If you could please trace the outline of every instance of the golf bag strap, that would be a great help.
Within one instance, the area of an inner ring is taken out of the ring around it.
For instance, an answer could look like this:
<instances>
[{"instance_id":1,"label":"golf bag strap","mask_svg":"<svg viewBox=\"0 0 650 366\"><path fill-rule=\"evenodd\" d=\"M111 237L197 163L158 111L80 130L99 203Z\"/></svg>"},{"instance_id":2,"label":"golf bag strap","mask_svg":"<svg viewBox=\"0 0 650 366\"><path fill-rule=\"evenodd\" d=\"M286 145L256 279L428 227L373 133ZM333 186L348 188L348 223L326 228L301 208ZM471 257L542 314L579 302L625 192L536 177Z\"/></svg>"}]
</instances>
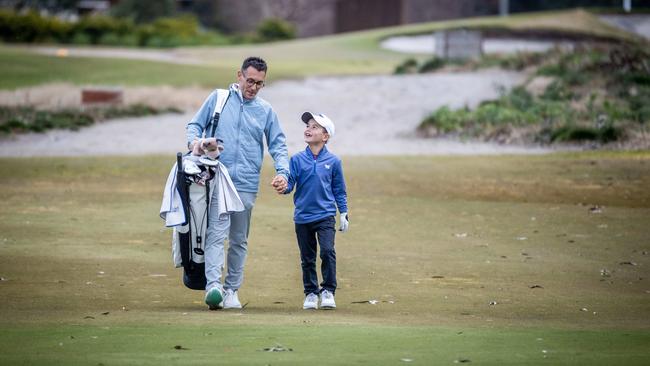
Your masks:
<instances>
[{"instance_id":1,"label":"golf bag strap","mask_svg":"<svg viewBox=\"0 0 650 366\"><path fill-rule=\"evenodd\" d=\"M216 129L217 129L221 113L230 96L230 91L225 89L216 89L217 97L215 103L214 109L214 113L211 119L205 132L205 137L215 137Z\"/></svg>"}]
</instances>

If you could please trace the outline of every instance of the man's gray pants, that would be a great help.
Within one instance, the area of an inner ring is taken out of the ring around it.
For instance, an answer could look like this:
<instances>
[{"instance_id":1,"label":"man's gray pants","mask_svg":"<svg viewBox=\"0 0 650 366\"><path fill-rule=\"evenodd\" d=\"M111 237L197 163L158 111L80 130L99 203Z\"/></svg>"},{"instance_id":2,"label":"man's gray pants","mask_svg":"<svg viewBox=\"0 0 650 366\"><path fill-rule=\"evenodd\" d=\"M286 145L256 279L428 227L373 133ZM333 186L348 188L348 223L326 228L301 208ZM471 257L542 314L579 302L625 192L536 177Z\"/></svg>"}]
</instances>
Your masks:
<instances>
[{"instance_id":1,"label":"man's gray pants","mask_svg":"<svg viewBox=\"0 0 650 366\"><path fill-rule=\"evenodd\" d=\"M256 193L244 192L238 192L246 210L234 213L220 221L217 214L218 196L216 186L212 195L205 248L205 272L207 281L206 291L213 288L238 290L243 282L244 267L247 254L247 245L252 211L256 198ZM221 280L224 263L224 243L227 238L229 239L227 259L227 272L223 287Z\"/></svg>"}]
</instances>

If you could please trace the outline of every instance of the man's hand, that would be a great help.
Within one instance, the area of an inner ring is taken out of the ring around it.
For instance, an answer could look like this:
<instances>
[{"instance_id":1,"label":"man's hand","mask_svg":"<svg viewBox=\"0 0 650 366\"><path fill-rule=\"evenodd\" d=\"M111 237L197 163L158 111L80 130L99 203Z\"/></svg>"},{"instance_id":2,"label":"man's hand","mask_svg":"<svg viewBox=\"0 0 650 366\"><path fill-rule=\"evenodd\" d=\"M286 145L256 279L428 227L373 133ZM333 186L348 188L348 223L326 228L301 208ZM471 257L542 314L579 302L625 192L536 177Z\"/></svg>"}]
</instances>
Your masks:
<instances>
[{"instance_id":1,"label":"man's hand","mask_svg":"<svg viewBox=\"0 0 650 366\"><path fill-rule=\"evenodd\" d=\"M347 232L349 227L348 214L347 212L344 212L340 214L340 224L339 231L343 232Z\"/></svg>"},{"instance_id":2,"label":"man's hand","mask_svg":"<svg viewBox=\"0 0 650 366\"><path fill-rule=\"evenodd\" d=\"M286 190L288 185L287 181L285 177L281 175L276 175L273 179L271 183L272 187L275 189L278 194L283 194Z\"/></svg>"},{"instance_id":3,"label":"man's hand","mask_svg":"<svg viewBox=\"0 0 650 366\"><path fill-rule=\"evenodd\" d=\"M203 139L196 139L188 146L192 152L192 155L201 156L202 154L201 146L203 143Z\"/></svg>"}]
</instances>

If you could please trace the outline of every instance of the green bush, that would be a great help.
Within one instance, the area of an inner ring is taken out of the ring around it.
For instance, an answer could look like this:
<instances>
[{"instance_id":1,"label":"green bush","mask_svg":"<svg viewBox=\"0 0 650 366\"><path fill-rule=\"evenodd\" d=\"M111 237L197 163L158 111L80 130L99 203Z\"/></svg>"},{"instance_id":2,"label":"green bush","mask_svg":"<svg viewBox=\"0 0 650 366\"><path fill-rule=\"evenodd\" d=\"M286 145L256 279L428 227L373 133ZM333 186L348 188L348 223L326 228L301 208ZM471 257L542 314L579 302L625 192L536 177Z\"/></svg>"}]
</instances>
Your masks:
<instances>
[{"instance_id":1,"label":"green bush","mask_svg":"<svg viewBox=\"0 0 650 366\"><path fill-rule=\"evenodd\" d=\"M601 128L567 125L568 126L563 126L556 129L551 132L551 142L574 142L597 141L603 143L615 141L620 138L621 134L622 134L620 130L610 125Z\"/></svg>"},{"instance_id":2,"label":"green bush","mask_svg":"<svg viewBox=\"0 0 650 366\"><path fill-rule=\"evenodd\" d=\"M439 133L443 134L460 131L468 120L471 113L467 107L453 111L447 106L443 106L427 117L421 124L422 127L433 126Z\"/></svg>"},{"instance_id":3,"label":"green bush","mask_svg":"<svg viewBox=\"0 0 650 366\"><path fill-rule=\"evenodd\" d=\"M409 58L396 67L394 71L394 74L408 74L417 72L418 68L418 61L413 58Z\"/></svg>"},{"instance_id":4,"label":"green bush","mask_svg":"<svg viewBox=\"0 0 650 366\"><path fill-rule=\"evenodd\" d=\"M281 19L273 18L269 18L262 21L258 26L256 31L258 37L261 42L265 42L294 39L296 35L295 25Z\"/></svg>"},{"instance_id":5,"label":"green bush","mask_svg":"<svg viewBox=\"0 0 650 366\"><path fill-rule=\"evenodd\" d=\"M108 45L113 46L122 44L122 40L120 36L115 33L110 32L112 33L106 33L101 36L98 42L99 44L104 45Z\"/></svg>"},{"instance_id":6,"label":"green bush","mask_svg":"<svg viewBox=\"0 0 650 366\"><path fill-rule=\"evenodd\" d=\"M93 118L88 114L76 111L65 110L53 112L49 111L40 111L27 107L16 108L4 107L0 107L0 131L4 133L19 132L43 132L49 129L58 128L76 130L83 126L89 125L93 123Z\"/></svg>"},{"instance_id":7,"label":"green bush","mask_svg":"<svg viewBox=\"0 0 650 366\"><path fill-rule=\"evenodd\" d=\"M151 25L154 34L163 38L189 38L198 36L199 32L199 23L195 16L188 15L175 18L160 18L155 20Z\"/></svg>"},{"instance_id":8,"label":"green bush","mask_svg":"<svg viewBox=\"0 0 650 366\"><path fill-rule=\"evenodd\" d=\"M170 47L185 45L216 44L227 44L232 43L229 38L217 32L211 31L201 31L199 23L196 17L189 15L173 18L159 18L149 24L135 25L130 17L116 18L105 16L85 16L75 23L68 23L52 17L41 17L38 13L32 12L24 14L18 14L10 11L0 10L0 40L7 42L19 42L23 43L44 42L72 43L82 45L93 44L133 46Z\"/></svg>"},{"instance_id":9,"label":"green bush","mask_svg":"<svg viewBox=\"0 0 650 366\"><path fill-rule=\"evenodd\" d=\"M73 31L75 35L80 34L85 34L89 39L91 44L99 44L102 37L108 34L115 34L119 36L133 32L135 28L134 24L128 20L118 19L106 16L88 16L83 18L73 26Z\"/></svg>"},{"instance_id":10,"label":"green bush","mask_svg":"<svg viewBox=\"0 0 650 366\"><path fill-rule=\"evenodd\" d=\"M43 132L52 129L64 129L77 130L82 127L90 125L97 121L113 118L130 117L137 117L160 114L161 113L179 113L182 111L172 108L161 110L141 104L127 106L114 106L90 108L84 111L76 110L43 111L28 107L0 107L0 132L6 134L13 133L36 132Z\"/></svg>"},{"instance_id":11,"label":"green bush","mask_svg":"<svg viewBox=\"0 0 650 366\"><path fill-rule=\"evenodd\" d=\"M543 99L551 101L565 101L569 100L573 98L574 94L567 86L565 83L559 80L554 81L548 85L544 92L540 97Z\"/></svg>"},{"instance_id":12,"label":"green bush","mask_svg":"<svg viewBox=\"0 0 650 366\"><path fill-rule=\"evenodd\" d=\"M426 61L419 67L418 72L423 73L434 71L441 68L442 67L446 64L445 60L437 57L434 57Z\"/></svg>"},{"instance_id":13,"label":"green bush","mask_svg":"<svg viewBox=\"0 0 650 366\"><path fill-rule=\"evenodd\" d=\"M7 42L15 42L26 43L42 41L47 38L48 32L48 23L42 19L38 13L31 11L25 14L17 14L12 12L0 11L0 31L3 40Z\"/></svg>"},{"instance_id":14,"label":"green bush","mask_svg":"<svg viewBox=\"0 0 650 366\"><path fill-rule=\"evenodd\" d=\"M77 45L87 45L91 44L91 37L84 33L75 33L71 40L71 43Z\"/></svg>"}]
</instances>

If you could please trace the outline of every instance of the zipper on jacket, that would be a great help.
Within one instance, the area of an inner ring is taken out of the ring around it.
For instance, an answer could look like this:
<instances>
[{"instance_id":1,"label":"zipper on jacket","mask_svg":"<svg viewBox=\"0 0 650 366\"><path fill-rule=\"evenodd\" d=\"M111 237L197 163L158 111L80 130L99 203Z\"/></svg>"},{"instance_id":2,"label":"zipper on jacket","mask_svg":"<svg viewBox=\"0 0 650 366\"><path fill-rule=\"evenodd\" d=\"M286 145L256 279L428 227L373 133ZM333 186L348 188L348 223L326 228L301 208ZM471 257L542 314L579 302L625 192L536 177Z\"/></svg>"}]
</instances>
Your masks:
<instances>
[{"instance_id":1,"label":"zipper on jacket","mask_svg":"<svg viewBox=\"0 0 650 366\"><path fill-rule=\"evenodd\" d=\"M240 142L240 137L241 123L243 114L243 110L244 102L242 101L241 100L240 105L239 116L237 124L236 146L240 147L239 146ZM239 164L239 152L241 148L237 148L234 161L234 171L235 171L234 175L237 176L237 168Z\"/></svg>"}]
</instances>

